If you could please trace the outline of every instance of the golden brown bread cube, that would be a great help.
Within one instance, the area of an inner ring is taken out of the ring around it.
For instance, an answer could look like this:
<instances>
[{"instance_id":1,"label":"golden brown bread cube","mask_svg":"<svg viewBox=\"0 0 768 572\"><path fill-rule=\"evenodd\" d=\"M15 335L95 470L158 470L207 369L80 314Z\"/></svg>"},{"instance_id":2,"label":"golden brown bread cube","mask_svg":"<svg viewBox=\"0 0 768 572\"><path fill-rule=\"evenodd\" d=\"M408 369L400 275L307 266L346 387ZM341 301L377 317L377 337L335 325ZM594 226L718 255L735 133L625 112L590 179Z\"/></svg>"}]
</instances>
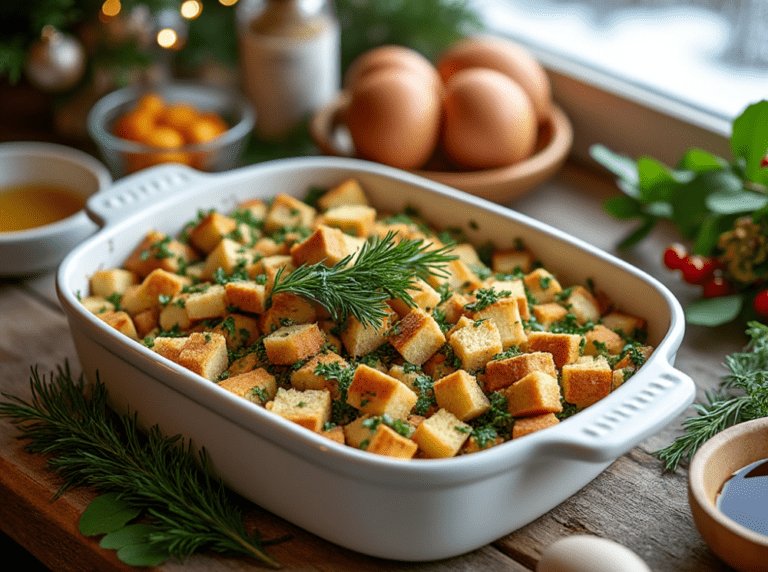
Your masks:
<instances>
[{"instance_id":1,"label":"golden brown bread cube","mask_svg":"<svg viewBox=\"0 0 768 572\"><path fill-rule=\"evenodd\" d=\"M96 314L115 311L115 305L104 297L100 295L92 295L80 300L81 304L91 313Z\"/></svg>"},{"instance_id":2,"label":"golden brown bread cube","mask_svg":"<svg viewBox=\"0 0 768 572\"><path fill-rule=\"evenodd\" d=\"M225 338L219 334L211 333L201 333L197 332L191 334L187 339L175 361L180 365L209 380L216 380L221 373L225 371L228 365L228 356Z\"/></svg>"},{"instance_id":3,"label":"golden brown bread cube","mask_svg":"<svg viewBox=\"0 0 768 572\"><path fill-rule=\"evenodd\" d=\"M205 280L212 281L218 270L227 275L230 275L240 268L248 270L254 265L255 253L235 240L228 238L222 238L217 244L208 254L205 259L205 263L202 271L202 275Z\"/></svg>"},{"instance_id":4,"label":"golden brown bread cube","mask_svg":"<svg viewBox=\"0 0 768 572\"><path fill-rule=\"evenodd\" d=\"M547 329L554 323L562 321L566 316L568 312L565 307L555 302L550 302L542 304L536 304L531 307L531 311L537 322Z\"/></svg>"},{"instance_id":5,"label":"golden brown bread cube","mask_svg":"<svg viewBox=\"0 0 768 572\"><path fill-rule=\"evenodd\" d=\"M292 246L290 252L291 259L294 266L298 267L305 264L310 265L320 263L330 267L335 265L348 256L353 255L360 246L357 242L337 228L324 225L319 225L311 235L304 240Z\"/></svg>"},{"instance_id":6,"label":"golden brown bread cube","mask_svg":"<svg viewBox=\"0 0 768 572\"><path fill-rule=\"evenodd\" d=\"M394 325L388 339L392 345L402 356L406 361L419 366L424 363L442 347L446 339L439 326L432 316L420 308L415 308Z\"/></svg>"},{"instance_id":7,"label":"golden brown bread cube","mask_svg":"<svg viewBox=\"0 0 768 572\"><path fill-rule=\"evenodd\" d=\"M121 300L121 307L131 315L161 304L161 296L171 299L182 291L183 287L189 283L189 279L162 269L155 269L146 276L139 285L128 288Z\"/></svg>"},{"instance_id":8,"label":"golden brown bread cube","mask_svg":"<svg viewBox=\"0 0 768 572\"><path fill-rule=\"evenodd\" d=\"M622 311L614 310L603 316L601 320L603 324L610 329L629 337L633 336L636 330L644 330L646 326L646 319Z\"/></svg>"},{"instance_id":9,"label":"golden brown bread cube","mask_svg":"<svg viewBox=\"0 0 768 572\"><path fill-rule=\"evenodd\" d=\"M397 315L391 308L378 326L370 325L365 325L353 316L350 316L347 320L344 327L339 336L346 351L353 357L358 357L366 355L374 351L386 341L388 331L394 320L398 319Z\"/></svg>"},{"instance_id":10,"label":"golden brown bread cube","mask_svg":"<svg viewBox=\"0 0 768 572\"><path fill-rule=\"evenodd\" d=\"M211 252L219 243L223 238L231 233L237 228L237 224L235 220L216 211L211 211L190 230L189 235L189 242L200 251L206 254Z\"/></svg>"},{"instance_id":11,"label":"golden brown bread cube","mask_svg":"<svg viewBox=\"0 0 768 572\"><path fill-rule=\"evenodd\" d=\"M286 389L279 388L274 399L267 404L267 409L289 420L315 432L321 432L331 416L332 402L330 394L327 390L314 390L298 391L292 388Z\"/></svg>"},{"instance_id":12,"label":"golden brown bread cube","mask_svg":"<svg viewBox=\"0 0 768 572\"><path fill-rule=\"evenodd\" d=\"M91 294L108 298L114 294L124 294L130 285L139 284L139 278L136 273L126 269L117 268L96 271L89 279L89 285Z\"/></svg>"},{"instance_id":13,"label":"golden brown bread cube","mask_svg":"<svg viewBox=\"0 0 768 572\"><path fill-rule=\"evenodd\" d=\"M611 355L616 355L620 353L624 346L624 341L619 334L601 324L597 324L589 331L585 333L585 342L583 354L593 356L599 355L604 352L606 352Z\"/></svg>"},{"instance_id":14,"label":"golden brown bread cube","mask_svg":"<svg viewBox=\"0 0 768 572\"><path fill-rule=\"evenodd\" d=\"M262 314L265 310L266 294L266 289L264 284L260 284L254 281L237 281L225 283L225 291L228 304L237 308L242 311L257 314Z\"/></svg>"},{"instance_id":15,"label":"golden brown bread cube","mask_svg":"<svg viewBox=\"0 0 768 572\"><path fill-rule=\"evenodd\" d=\"M124 268L137 274L141 280L157 268L176 273L190 263L199 259L198 255L193 248L158 231L151 230L124 263Z\"/></svg>"},{"instance_id":16,"label":"golden brown bread cube","mask_svg":"<svg viewBox=\"0 0 768 572\"><path fill-rule=\"evenodd\" d=\"M156 329L158 328L159 322L160 308L156 306L140 312L133 316L133 321L138 339L143 339Z\"/></svg>"},{"instance_id":17,"label":"golden brown bread cube","mask_svg":"<svg viewBox=\"0 0 768 572\"><path fill-rule=\"evenodd\" d=\"M236 395L259 405L264 405L275 397L277 389L276 380L274 376L262 368L258 368L238 375L228 377L228 378L218 383L219 386Z\"/></svg>"},{"instance_id":18,"label":"golden brown bread cube","mask_svg":"<svg viewBox=\"0 0 768 572\"><path fill-rule=\"evenodd\" d=\"M516 300L518 304L518 309L521 317L524 321L530 319L530 310L528 300L524 283L522 279L501 280L494 278L490 278L485 282L484 287L491 289L498 294L505 292L509 292L508 296Z\"/></svg>"},{"instance_id":19,"label":"golden brown bread cube","mask_svg":"<svg viewBox=\"0 0 768 572\"><path fill-rule=\"evenodd\" d=\"M467 421L475 418L486 412L490 407L490 402L479 385L476 378L464 370L459 370L436 381L433 386L433 390L438 406L449 411L462 421Z\"/></svg>"},{"instance_id":20,"label":"golden brown bread cube","mask_svg":"<svg viewBox=\"0 0 768 572\"><path fill-rule=\"evenodd\" d=\"M523 279L526 287L529 293L536 301L539 304L551 302L555 300L555 295L562 291L562 287L552 274L543 268L538 268L527 274Z\"/></svg>"},{"instance_id":21,"label":"golden brown bread cube","mask_svg":"<svg viewBox=\"0 0 768 572\"><path fill-rule=\"evenodd\" d=\"M445 320L448 324L456 324L461 317L465 315L465 310L464 308L468 302L467 296L454 292L443 302L438 305L437 309L443 313Z\"/></svg>"},{"instance_id":22,"label":"golden brown bread cube","mask_svg":"<svg viewBox=\"0 0 768 572\"><path fill-rule=\"evenodd\" d=\"M330 351L326 351L318 354L309 359L302 367L291 373L290 380L291 386L298 390L315 389L327 389L334 398L338 397L339 391L337 379L327 379L325 376L315 373L317 366L337 363L341 367L345 369L350 366L344 359L334 352Z\"/></svg>"},{"instance_id":23,"label":"golden brown bread cube","mask_svg":"<svg viewBox=\"0 0 768 572\"><path fill-rule=\"evenodd\" d=\"M523 417L515 419L511 438L515 439L532 433L558 424L559 420L554 413L547 413L528 417Z\"/></svg>"},{"instance_id":24,"label":"golden brown bread cube","mask_svg":"<svg viewBox=\"0 0 768 572\"><path fill-rule=\"evenodd\" d=\"M327 210L336 206L345 205L367 205L368 201L364 191L356 179L352 178L344 181L338 185L325 192L317 201L317 206L323 211Z\"/></svg>"},{"instance_id":25,"label":"golden brown bread cube","mask_svg":"<svg viewBox=\"0 0 768 572\"><path fill-rule=\"evenodd\" d=\"M257 318L237 313L228 313L220 323L213 327L210 331L223 335L226 339L227 347L231 350L238 350L251 345L256 342L260 334Z\"/></svg>"},{"instance_id":26,"label":"golden brown bread cube","mask_svg":"<svg viewBox=\"0 0 768 572\"><path fill-rule=\"evenodd\" d=\"M339 229L345 234L357 237L367 237L372 233L376 216L376 210L370 206L364 205L339 205L330 208L316 218L316 222L331 227Z\"/></svg>"},{"instance_id":27,"label":"golden brown bread cube","mask_svg":"<svg viewBox=\"0 0 768 572\"><path fill-rule=\"evenodd\" d=\"M498 329L492 321L488 320L477 322L468 319L462 318L450 335L449 342L455 354L461 361L463 368L472 373L482 369L494 356L503 350L501 339Z\"/></svg>"},{"instance_id":28,"label":"golden brown bread cube","mask_svg":"<svg viewBox=\"0 0 768 572\"><path fill-rule=\"evenodd\" d=\"M380 415L387 414L394 419L404 419L409 413L415 404L418 398L416 394L404 384L391 376L361 363L356 370L347 392L347 403L365 413L373 415Z\"/></svg>"},{"instance_id":29,"label":"golden brown bread cube","mask_svg":"<svg viewBox=\"0 0 768 572\"><path fill-rule=\"evenodd\" d=\"M505 350L511 347L524 347L527 342L527 337L519 311L519 306L517 300L511 297L506 297L500 299L494 303L489 305L473 314L473 319L478 320L490 320L495 324L498 329L503 349Z\"/></svg>"},{"instance_id":30,"label":"golden brown bread cube","mask_svg":"<svg viewBox=\"0 0 768 572\"><path fill-rule=\"evenodd\" d=\"M151 349L156 353L172 361L177 362L178 357L187 341L188 337L173 337L157 336L152 342Z\"/></svg>"},{"instance_id":31,"label":"golden brown bread cube","mask_svg":"<svg viewBox=\"0 0 768 572\"><path fill-rule=\"evenodd\" d=\"M490 392L499 390L512 384L535 371L542 372L556 378L558 374L552 354L548 352L535 351L503 359L490 361L486 366L484 380L486 390Z\"/></svg>"},{"instance_id":32,"label":"golden brown bread cube","mask_svg":"<svg viewBox=\"0 0 768 572\"><path fill-rule=\"evenodd\" d=\"M526 274L530 272L535 258L531 251L524 249L495 249L491 255L491 267L495 273L512 274L518 271Z\"/></svg>"},{"instance_id":33,"label":"golden brown bread cube","mask_svg":"<svg viewBox=\"0 0 768 572\"><path fill-rule=\"evenodd\" d=\"M290 365L315 355L320 352L326 339L316 323L283 326L265 337L263 341L268 359L275 365Z\"/></svg>"},{"instance_id":34,"label":"golden brown bread cube","mask_svg":"<svg viewBox=\"0 0 768 572\"><path fill-rule=\"evenodd\" d=\"M427 283L418 278L414 283L414 287L407 289L408 294L410 295L417 307L427 312L431 312L440 302L440 295ZM402 318L414 308L404 301L400 299L391 299L386 302Z\"/></svg>"},{"instance_id":35,"label":"golden brown bread cube","mask_svg":"<svg viewBox=\"0 0 768 572\"><path fill-rule=\"evenodd\" d=\"M465 441L469 438L471 431L471 426L463 422L444 408L439 410L419 424L411 437L418 445L423 454L430 458L446 458L455 456L460 450Z\"/></svg>"},{"instance_id":36,"label":"golden brown bread cube","mask_svg":"<svg viewBox=\"0 0 768 572\"><path fill-rule=\"evenodd\" d=\"M464 289L473 290L481 287L483 283L467 264L457 258L444 265L443 269L447 274L447 276L439 275L431 275L428 280L429 284L435 288L447 283L453 289Z\"/></svg>"},{"instance_id":37,"label":"golden brown bread cube","mask_svg":"<svg viewBox=\"0 0 768 572\"><path fill-rule=\"evenodd\" d=\"M314 306L304 298L288 292L282 292L273 295L271 298L271 304L269 308L264 311L260 318L259 323L260 328L263 333L267 334L272 332L286 324L303 324L312 323L317 320L317 312Z\"/></svg>"},{"instance_id":38,"label":"golden brown bread cube","mask_svg":"<svg viewBox=\"0 0 768 572\"><path fill-rule=\"evenodd\" d=\"M537 415L547 413L553 413L562 411L560 387L556 378L539 371L534 371L501 391L506 396L508 411L512 417Z\"/></svg>"},{"instance_id":39,"label":"golden brown bread cube","mask_svg":"<svg viewBox=\"0 0 768 572\"><path fill-rule=\"evenodd\" d=\"M408 437L400 434L384 422L380 416L364 415L344 426L345 441L348 445L365 450L372 453L403 459L410 459L415 455L418 449L418 445Z\"/></svg>"},{"instance_id":40,"label":"golden brown bread cube","mask_svg":"<svg viewBox=\"0 0 768 572\"><path fill-rule=\"evenodd\" d=\"M196 291L189 294L184 303L184 308L190 321L195 321L225 316L227 313L227 300L225 286L218 284L212 284L200 291Z\"/></svg>"},{"instance_id":41,"label":"golden brown bread cube","mask_svg":"<svg viewBox=\"0 0 768 572\"><path fill-rule=\"evenodd\" d=\"M108 311L96 314L98 318L116 330L134 340L138 340L138 334L132 319L128 313L123 311Z\"/></svg>"},{"instance_id":42,"label":"golden brown bread cube","mask_svg":"<svg viewBox=\"0 0 768 572\"><path fill-rule=\"evenodd\" d=\"M281 193L276 196L269 208L264 221L264 232L271 234L280 229L286 227L311 227L317 210L298 199L289 195Z\"/></svg>"},{"instance_id":43,"label":"golden brown bread cube","mask_svg":"<svg viewBox=\"0 0 768 572\"><path fill-rule=\"evenodd\" d=\"M566 364L575 362L580 356L581 352L582 336L575 334L556 333L544 332L531 332L528 337L528 349L532 352L539 351L551 353L557 369L561 369Z\"/></svg>"},{"instance_id":44,"label":"golden brown bread cube","mask_svg":"<svg viewBox=\"0 0 768 572\"><path fill-rule=\"evenodd\" d=\"M589 322L596 322L601 318L600 309L598 301L592 293L582 286L575 286L570 289L570 293L563 302L568 311L575 315L578 324L585 324Z\"/></svg>"},{"instance_id":45,"label":"golden brown bread cube","mask_svg":"<svg viewBox=\"0 0 768 572\"><path fill-rule=\"evenodd\" d=\"M613 381L613 371L605 358L601 356L597 357L586 356L575 363L563 366L561 379L564 399L580 408L586 407L595 403L610 393Z\"/></svg>"}]
</instances>

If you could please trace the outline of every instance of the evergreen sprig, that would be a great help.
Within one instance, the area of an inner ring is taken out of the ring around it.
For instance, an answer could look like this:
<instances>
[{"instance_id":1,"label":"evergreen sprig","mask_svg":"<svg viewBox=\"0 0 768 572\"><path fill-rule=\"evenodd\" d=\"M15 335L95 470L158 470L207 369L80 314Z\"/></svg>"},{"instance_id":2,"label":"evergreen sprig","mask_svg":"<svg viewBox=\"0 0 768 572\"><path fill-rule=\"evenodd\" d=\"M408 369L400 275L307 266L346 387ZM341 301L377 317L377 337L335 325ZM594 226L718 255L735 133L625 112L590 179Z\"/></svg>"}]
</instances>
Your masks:
<instances>
[{"instance_id":1,"label":"evergreen sprig","mask_svg":"<svg viewBox=\"0 0 768 572\"><path fill-rule=\"evenodd\" d=\"M682 424L686 432L669 446L653 453L665 462L665 471L674 470L683 459L689 458L709 439L724 429L742 422L768 416L768 326L757 322L749 322L747 331L750 341L745 352L738 352L726 357L726 366L730 372L723 380L719 391L706 394L707 403L693 405L699 416L686 419Z\"/></svg>"},{"instance_id":2,"label":"evergreen sprig","mask_svg":"<svg viewBox=\"0 0 768 572\"><path fill-rule=\"evenodd\" d=\"M26 449L33 453L48 455L47 465L65 480L55 497L74 486L90 486L102 493L114 494L127 507L140 510L146 521L142 525L144 546L137 546L135 537L130 541L133 554L139 549L152 556L151 560L127 561L134 565L158 564L170 557L185 558L198 551L209 550L220 553L246 555L276 569L280 565L263 551L263 543L256 531L251 536L245 530L240 510L229 497L222 483L211 478L201 467L207 467L207 457L204 450L196 458L191 447L180 436L164 437L156 426L145 435L138 430L135 416L126 415L119 418L107 408L107 390L100 380L86 387L82 375L75 381L67 364L47 380L34 369L30 380L32 399L29 403L16 396L2 394L6 401L0 402L0 417L9 419L21 429L21 438L29 439Z\"/></svg>"},{"instance_id":3,"label":"evergreen sprig","mask_svg":"<svg viewBox=\"0 0 768 572\"><path fill-rule=\"evenodd\" d=\"M404 239L396 243L395 233L390 231L384 238L375 237L364 244L356 255L349 255L329 268L321 262L301 266L283 277L282 267L276 275L268 304L274 295L287 292L315 301L328 310L333 320L342 321L351 315L365 325L379 326L386 314L386 300L396 298L411 306L416 305L408 290L414 287L418 278L426 281L431 275L446 276L444 265L457 257L449 254L452 244L436 249L422 240Z\"/></svg>"}]
</instances>

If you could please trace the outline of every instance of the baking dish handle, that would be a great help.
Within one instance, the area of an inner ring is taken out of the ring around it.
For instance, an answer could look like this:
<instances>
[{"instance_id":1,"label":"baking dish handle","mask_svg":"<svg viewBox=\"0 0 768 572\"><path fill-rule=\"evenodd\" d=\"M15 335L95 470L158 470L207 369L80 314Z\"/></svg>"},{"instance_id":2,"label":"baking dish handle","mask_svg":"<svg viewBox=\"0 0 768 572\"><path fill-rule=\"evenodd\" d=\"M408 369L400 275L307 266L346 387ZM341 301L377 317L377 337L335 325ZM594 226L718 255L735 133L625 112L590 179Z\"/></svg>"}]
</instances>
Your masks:
<instances>
[{"instance_id":1,"label":"baking dish handle","mask_svg":"<svg viewBox=\"0 0 768 572\"><path fill-rule=\"evenodd\" d=\"M101 227L109 226L145 209L150 205L159 202L170 194L177 193L195 182L213 176L181 164L163 164L143 170L119 180L110 187L89 197L85 209L89 216Z\"/></svg>"},{"instance_id":2,"label":"baking dish handle","mask_svg":"<svg viewBox=\"0 0 768 572\"><path fill-rule=\"evenodd\" d=\"M648 438L660 431L692 404L696 394L696 385L690 377L672 366L666 358L660 356L656 361L645 364L652 370L643 373L648 382L634 386L631 379L615 391L623 396L616 406L607 410L596 408L591 412L589 407L567 421L574 423L568 430L562 433L562 438L548 444L554 447L553 453L591 462L602 462L614 460Z\"/></svg>"}]
</instances>

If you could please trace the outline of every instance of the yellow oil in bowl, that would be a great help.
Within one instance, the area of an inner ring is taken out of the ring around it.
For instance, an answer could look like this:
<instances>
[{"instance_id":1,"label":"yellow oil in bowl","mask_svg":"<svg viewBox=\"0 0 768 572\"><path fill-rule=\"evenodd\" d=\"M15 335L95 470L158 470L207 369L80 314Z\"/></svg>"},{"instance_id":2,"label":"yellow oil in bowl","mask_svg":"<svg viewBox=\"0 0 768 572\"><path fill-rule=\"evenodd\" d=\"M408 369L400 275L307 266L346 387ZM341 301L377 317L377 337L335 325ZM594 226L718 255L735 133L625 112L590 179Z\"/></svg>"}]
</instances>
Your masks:
<instances>
[{"instance_id":1,"label":"yellow oil in bowl","mask_svg":"<svg viewBox=\"0 0 768 572\"><path fill-rule=\"evenodd\" d=\"M0 189L0 232L8 232L25 230L42 226L62 220L74 214L83 208L85 203L85 196L63 186L44 184L26 184Z\"/></svg>"}]
</instances>

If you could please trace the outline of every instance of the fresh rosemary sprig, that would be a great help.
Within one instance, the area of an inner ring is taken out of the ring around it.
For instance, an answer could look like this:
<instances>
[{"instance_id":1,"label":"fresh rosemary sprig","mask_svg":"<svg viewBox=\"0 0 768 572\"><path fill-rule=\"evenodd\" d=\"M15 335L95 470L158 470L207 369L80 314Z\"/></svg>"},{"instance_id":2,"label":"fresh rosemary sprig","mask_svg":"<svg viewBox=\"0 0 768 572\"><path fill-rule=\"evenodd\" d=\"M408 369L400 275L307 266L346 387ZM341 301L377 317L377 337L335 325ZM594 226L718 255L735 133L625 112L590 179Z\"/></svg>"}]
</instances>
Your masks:
<instances>
[{"instance_id":1,"label":"fresh rosemary sprig","mask_svg":"<svg viewBox=\"0 0 768 572\"><path fill-rule=\"evenodd\" d=\"M386 313L386 299L398 298L411 306L416 305L407 289L413 288L418 277L426 281L431 275L447 276L443 266L457 257L449 254L452 244L436 249L422 240L403 240L395 242L396 233L389 231L384 238L375 237L364 244L351 265L354 256L350 255L330 267L320 263L301 266L283 277L282 268L278 272L269 298L279 293L289 292L314 301L326 308L334 320L342 321L351 315L365 325L379 326Z\"/></svg>"},{"instance_id":2,"label":"fresh rosemary sprig","mask_svg":"<svg viewBox=\"0 0 768 572\"><path fill-rule=\"evenodd\" d=\"M86 387L82 375L75 381L67 364L47 381L33 368L31 380L32 400L27 402L18 397L2 394L6 401L0 402L0 417L9 418L22 432L21 438L29 439L26 449L33 453L50 455L46 465L63 476L64 483L55 496L74 486L90 486L102 493L115 493L126 505L142 511L146 521L146 552L155 555L154 565L170 557L185 558L197 551L209 550L220 553L246 555L276 569L281 565L263 551L263 543L256 531L252 536L246 532L240 510L228 497L224 486L201 470L190 444L186 445L180 436L164 437L155 426L144 436L137 428L135 416L126 415L119 418L108 410L106 388L100 380ZM204 468L208 460L203 450L198 458Z\"/></svg>"},{"instance_id":3,"label":"fresh rosemary sprig","mask_svg":"<svg viewBox=\"0 0 768 572\"><path fill-rule=\"evenodd\" d=\"M757 322L749 322L747 332L751 339L745 351L726 356L726 365L730 372L722 381L720 391L706 394L707 403L693 405L699 416L686 419L682 424L686 432L669 446L653 453L665 462L665 471L674 470L684 458L689 458L709 439L724 429L742 422L768 416L768 326ZM726 390L736 390L735 395Z\"/></svg>"}]
</instances>

